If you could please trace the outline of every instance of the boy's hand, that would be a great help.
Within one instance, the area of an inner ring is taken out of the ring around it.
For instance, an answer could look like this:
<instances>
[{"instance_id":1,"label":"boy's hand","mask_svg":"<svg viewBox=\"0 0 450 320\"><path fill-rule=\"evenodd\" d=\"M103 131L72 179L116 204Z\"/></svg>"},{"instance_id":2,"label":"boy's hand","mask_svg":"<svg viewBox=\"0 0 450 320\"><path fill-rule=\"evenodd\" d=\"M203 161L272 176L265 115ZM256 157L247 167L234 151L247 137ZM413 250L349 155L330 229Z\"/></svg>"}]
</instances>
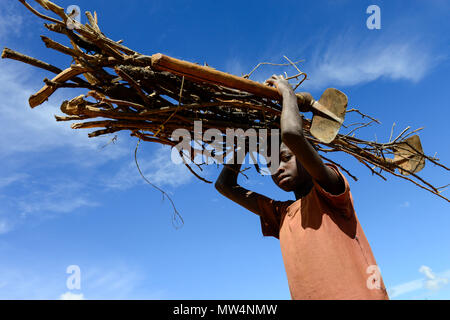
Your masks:
<instances>
[{"instance_id":1,"label":"boy's hand","mask_svg":"<svg viewBox=\"0 0 450 320\"><path fill-rule=\"evenodd\" d=\"M281 95L285 95L283 94L294 92L292 87L286 79L281 75L277 76L278 75L272 75L272 77L266 80L265 84L273 86L275 86L280 94Z\"/></svg>"}]
</instances>

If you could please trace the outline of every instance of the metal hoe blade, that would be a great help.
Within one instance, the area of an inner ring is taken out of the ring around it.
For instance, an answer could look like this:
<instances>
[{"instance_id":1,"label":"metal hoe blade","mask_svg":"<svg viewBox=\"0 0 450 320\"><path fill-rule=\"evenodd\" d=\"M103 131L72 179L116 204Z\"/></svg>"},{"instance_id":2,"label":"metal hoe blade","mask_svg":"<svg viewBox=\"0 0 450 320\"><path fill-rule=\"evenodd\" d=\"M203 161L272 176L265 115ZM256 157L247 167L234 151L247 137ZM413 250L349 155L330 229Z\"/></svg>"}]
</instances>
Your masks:
<instances>
[{"instance_id":1,"label":"metal hoe blade","mask_svg":"<svg viewBox=\"0 0 450 320\"><path fill-rule=\"evenodd\" d=\"M421 170L425 165L425 158L420 154L423 154L423 150L421 144L420 139L418 135L414 135L407 139L403 142L399 143L394 152L394 159L393 161L405 170L399 169L399 172L403 175L408 175L411 173L415 173ZM408 172L404 170L410 171Z\"/></svg>"},{"instance_id":2,"label":"metal hoe blade","mask_svg":"<svg viewBox=\"0 0 450 320\"><path fill-rule=\"evenodd\" d=\"M327 111L314 114L310 131L313 136L324 143L329 143L333 141L338 133L341 126L344 121L348 100L347 96L340 91L334 88L329 88L324 91L319 101L314 101L313 108L319 111L323 109ZM326 115L328 113L334 114L332 118Z\"/></svg>"}]
</instances>

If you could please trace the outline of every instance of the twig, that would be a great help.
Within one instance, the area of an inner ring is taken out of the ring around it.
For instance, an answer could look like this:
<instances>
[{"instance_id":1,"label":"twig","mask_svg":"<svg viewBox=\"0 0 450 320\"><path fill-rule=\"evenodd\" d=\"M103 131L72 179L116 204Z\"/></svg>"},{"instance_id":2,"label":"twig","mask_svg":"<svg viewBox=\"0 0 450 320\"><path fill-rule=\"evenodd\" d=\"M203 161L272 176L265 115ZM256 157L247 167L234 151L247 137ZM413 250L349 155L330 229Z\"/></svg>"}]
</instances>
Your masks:
<instances>
[{"instance_id":1,"label":"twig","mask_svg":"<svg viewBox=\"0 0 450 320\"><path fill-rule=\"evenodd\" d=\"M60 21L42 14L29 5L25 0L19 0L22 4L34 14L41 18L55 23L61 25L65 25L64 23Z\"/></svg>"},{"instance_id":2,"label":"twig","mask_svg":"<svg viewBox=\"0 0 450 320\"><path fill-rule=\"evenodd\" d=\"M174 112L162 123L160 127L154 135L155 136L157 136L161 129L163 129L165 124L175 115L179 108L180 108L182 95L184 83L184 77L183 75L180 91L179 96L178 105Z\"/></svg>"},{"instance_id":3,"label":"twig","mask_svg":"<svg viewBox=\"0 0 450 320\"><path fill-rule=\"evenodd\" d=\"M253 72L257 70L260 66L264 65L281 66L288 66L292 64L292 63L283 64L279 64L266 62L259 62L256 67L253 68L251 72L245 75L242 76L245 78L249 78ZM305 60L300 60L296 62L293 64L297 64L304 61Z\"/></svg>"},{"instance_id":4,"label":"twig","mask_svg":"<svg viewBox=\"0 0 450 320\"><path fill-rule=\"evenodd\" d=\"M390 135L389 142L387 143L391 143L392 135L393 135L393 131L395 126L395 122L394 122L391 129L391 134Z\"/></svg>"},{"instance_id":5,"label":"twig","mask_svg":"<svg viewBox=\"0 0 450 320\"><path fill-rule=\"evenodd\" d=\"M288 57L284 56L283 57L298 71L298 75L304 75L304 77L293 89L294 91L306 80L307 76L307 74L301 71Z\"/></svg>"},{"instance_id":6,"label":"twig","mask_svg":"<svg viewBox=\"0 0 450 320\"><path fill-rule=\"evenodd\" d=\"M326 156L320 155L323 159L330 162L334 164L340 168L348 174L354 181L358 181L358 179L349 172L349 171L339 164L330 159L325 157Z\"/></svg>"},{"instance_id":7,"label":"twig","mask_svg":"<svg viewBox=\"0 0 450 320\"><path fill-rule=\"evenodd\" d=\"M364 118L366 117L376 122L376 123L380 124L382 123L378 120L372 117L361 112L357 109L356 108L352 108L352 109L346 111L346 113L355 112L359 114Z\"/></svg>"},{"instance_id":8,"label":"twig","mask_svg":"<svg viewBox=\"0 0 450 320\"><path fill-rule=\"evenodd\" d=\"M138 170L141 176L146 182L159 191L165 196L168 198L172 205L174 212L174 216L172 220L172 223L176 229L180 228L174 224L174 220L175 222L177 216L181 221L182 226L184 222L184 221L182 217L179 213L175 206L173 201L169 195L163 190L158 187L149 181L143 174L139 166L137 158L137 151L141 140L139 139L135 149L135 162Z\"/></svg>"},{"instance_id":9,"label":"twig","mask_svg":"<svg viewBox=\"0 0 450 320\"><path fill-rule=\"evenodd\" d=\"M374 122L373 120L369 122L357 127L358 128L355 128L345 135L346 136L348 136L357 130L361 128L366 127L373 123Z\"/></svg>"}]
</instances>

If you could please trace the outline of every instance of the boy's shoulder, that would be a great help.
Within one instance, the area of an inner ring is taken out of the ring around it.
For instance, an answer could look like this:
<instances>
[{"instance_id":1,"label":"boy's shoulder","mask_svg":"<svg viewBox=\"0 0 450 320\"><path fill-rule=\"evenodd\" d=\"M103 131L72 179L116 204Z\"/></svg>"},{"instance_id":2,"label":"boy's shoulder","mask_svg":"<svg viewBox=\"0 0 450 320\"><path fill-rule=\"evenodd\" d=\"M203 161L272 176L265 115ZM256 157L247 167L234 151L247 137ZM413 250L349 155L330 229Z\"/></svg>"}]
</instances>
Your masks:
<instances>
[{"instance_id":1,"label":"boy's shoulder","mask_svg":"<svg viewBox=\"0 0 450 320\"><path fill-rule=\"evenodd\" d=\"M344 190L342 193L335 195L328 192L321 187L317 182L313 181L314 185L313 189L310 193L311 196L316 196L321 201L326 202L330 206L334 208L338 211L345 216L349 218L354 214L354 208L352 195L350 190L350 186L345 176L338 168L335 164L329 163L324 163L329 167L335 171L339 178L344 184Z\"/></svg>"}]
</instances>

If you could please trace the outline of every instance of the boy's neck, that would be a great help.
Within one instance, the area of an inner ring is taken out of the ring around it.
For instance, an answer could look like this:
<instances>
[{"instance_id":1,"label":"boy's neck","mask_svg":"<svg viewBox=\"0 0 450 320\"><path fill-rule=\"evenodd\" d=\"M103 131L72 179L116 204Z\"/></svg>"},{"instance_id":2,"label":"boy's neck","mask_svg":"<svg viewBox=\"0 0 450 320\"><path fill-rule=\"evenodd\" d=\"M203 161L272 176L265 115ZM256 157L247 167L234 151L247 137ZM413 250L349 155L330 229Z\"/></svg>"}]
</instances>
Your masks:
<instances>
[{"instance_id":1,"label":"boy's neck","mask_svg":"<svg viewBox=\"0 0 450 320\"><path fill-rule=\"evenodd\" d=\"M294 191L295 196L296 200L297 200L306 196L311 191L313 186L313 182L311 178L310 180L308 180L297 189L295 190Z\"/></svg>"}]
</instances>

